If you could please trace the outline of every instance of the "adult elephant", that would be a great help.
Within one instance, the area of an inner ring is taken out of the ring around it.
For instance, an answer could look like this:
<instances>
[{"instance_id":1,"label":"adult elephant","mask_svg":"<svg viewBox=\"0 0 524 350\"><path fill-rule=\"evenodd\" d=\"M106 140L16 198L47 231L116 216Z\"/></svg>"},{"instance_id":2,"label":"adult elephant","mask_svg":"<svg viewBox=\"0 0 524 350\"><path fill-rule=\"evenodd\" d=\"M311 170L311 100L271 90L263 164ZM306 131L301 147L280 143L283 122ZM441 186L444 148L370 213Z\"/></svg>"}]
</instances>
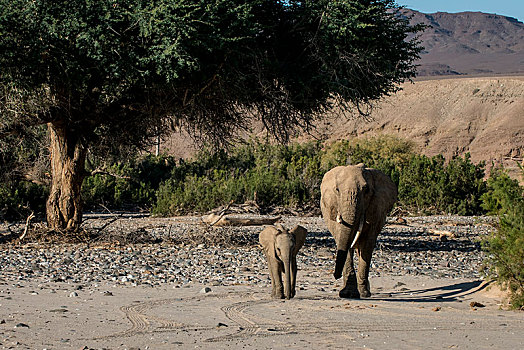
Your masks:
<instances>
[{"instance_id":1,"label":"adult elephant","mask_svg":"<svg viewBox=\"0 0 524 350\"><path fill-rule=\"evenodd\" d=\"M372 168L366 168L364 164L341 166L332 169L324 175L321 185L321 211L329 230L335 238L337 249L334 277L338 279L344 274L345 286L339 293L340 297L351 298L369 297L371 295L368 278L371 259L377 237L385 223L386 216L393 206L397 199L397 188L390 178L380 171ZM353 259L353 252L355 248L359 256L358 274L355 274Z\"/></svg>"}]
</instances>

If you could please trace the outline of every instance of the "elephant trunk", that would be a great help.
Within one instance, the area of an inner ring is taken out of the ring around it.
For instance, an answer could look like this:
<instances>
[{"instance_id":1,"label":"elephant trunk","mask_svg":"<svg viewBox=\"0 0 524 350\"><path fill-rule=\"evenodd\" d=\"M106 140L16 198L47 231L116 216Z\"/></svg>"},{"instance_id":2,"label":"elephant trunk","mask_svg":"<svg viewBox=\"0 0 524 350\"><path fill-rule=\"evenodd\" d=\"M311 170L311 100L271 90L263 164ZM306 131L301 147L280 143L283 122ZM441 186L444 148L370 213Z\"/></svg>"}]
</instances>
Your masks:
<instances>
[{"instance_id":1,"label":"elephant trunk","mask_svg":"<svg viewBox=\"0 0 524 350\"><path fill-rule=\"evenodd\" d=\"M351 230L347 234L341 233L336 241L338 250L337 249L334 275L335 279L339 279L342 275L349 249L353 249L360 238L365 220L365 215L363 210L357 217L357 206L354 206L355 209L344 215L339 214L340 220L336 220ZM349 218L347 221L343 218L345 216ZM358 221L355 220L359 217Z\"/></svg>"},{"instance_id":2,"label":"elephant trunk","mask_svg":"<svg viewBox=\"0 0 524 350\"><path fill-rule=\"evenodd\" d=\"M339 279L342 275L342 274L347 257L348 253L348 250L340 250L340 248L337 252L336 257L334 276L335 279Z\"/></svg>"},{"instance_id":3,"label":"elephant trunk","mask_svg":"<svg viewBox=\"0 0 524 350\"><path fill-rule=\"evenodd\" d=\"M292 292L292 280L291 282L292 268L291 257L287 256L283 259L284 267L284 294L285 298L289 300L293 297Z\"/></svg>"}]
</instances>

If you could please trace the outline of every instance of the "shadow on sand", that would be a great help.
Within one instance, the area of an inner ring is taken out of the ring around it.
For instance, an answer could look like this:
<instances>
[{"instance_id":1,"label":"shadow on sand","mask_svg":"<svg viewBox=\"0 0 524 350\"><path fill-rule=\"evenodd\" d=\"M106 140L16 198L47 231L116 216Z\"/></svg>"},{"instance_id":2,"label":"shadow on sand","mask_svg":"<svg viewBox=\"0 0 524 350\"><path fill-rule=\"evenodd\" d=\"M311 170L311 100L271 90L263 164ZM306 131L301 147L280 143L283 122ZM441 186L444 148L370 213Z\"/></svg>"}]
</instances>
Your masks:
<instances>
[{"instance_id":1,"label":"shadow on sand","mask_svg":"<svg viewBox=\"0 0 524 350\"><path fill-rule=\"evenodd\" d=\"M479 281L466 282L449 285L446 286L423 289L376 293L368 300L376 300L402 302L450 302L457 301L459 298L476 293L485 289L493 283L491 282Z\"/></svg>"}]
</instances>

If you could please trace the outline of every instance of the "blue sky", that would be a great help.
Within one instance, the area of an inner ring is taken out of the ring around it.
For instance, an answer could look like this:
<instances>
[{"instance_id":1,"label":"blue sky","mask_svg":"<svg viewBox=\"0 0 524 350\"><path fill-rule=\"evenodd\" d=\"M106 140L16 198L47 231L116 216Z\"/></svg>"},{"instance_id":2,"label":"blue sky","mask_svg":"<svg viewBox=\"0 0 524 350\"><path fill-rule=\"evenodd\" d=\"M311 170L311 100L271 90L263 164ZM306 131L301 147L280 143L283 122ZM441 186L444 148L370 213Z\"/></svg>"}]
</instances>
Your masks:
<instances>
[{"instance_id":1,"label":"blue sky","mask_svg":"<svg viewBox=\"0 0 524 350\"><path fill-rule=\"evenodd\" d=\"M513 17L522 22L524 21L524 0L397 0L397 4L402 5L408 8L420 11L425 13L444 12L451 12L449 13L468 11L492 13Z\"/></svg>"}]
</instances>

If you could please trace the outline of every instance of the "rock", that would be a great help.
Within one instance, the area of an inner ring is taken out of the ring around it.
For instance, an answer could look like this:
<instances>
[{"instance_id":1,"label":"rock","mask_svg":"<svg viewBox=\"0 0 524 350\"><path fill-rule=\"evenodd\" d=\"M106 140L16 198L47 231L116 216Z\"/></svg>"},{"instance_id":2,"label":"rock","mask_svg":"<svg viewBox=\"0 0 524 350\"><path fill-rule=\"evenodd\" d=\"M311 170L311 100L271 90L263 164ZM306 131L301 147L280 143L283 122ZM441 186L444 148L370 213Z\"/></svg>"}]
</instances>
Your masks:
<instances>
[{"instance_id":1,"label":"rock","mask_svg":"<svg viewBox=\"0 0 524 350\"><path fill-rule=\"evenodd\" d=\"M70 293L69 296L70 297L78 297L78 293L75 291L74 291Z\"/></svg>"},{"instance_id":2,"label":"rock","mask_svg":"<svg viewBox=\"0 0 524 350\"><path fill-rule=\"evenodd\" d=\"M449 261L445 260L443 260L439 265L442 267L450 267L450 265Z\"/></svg>"},{"instance_id":3,"label":"rock","mask_svg":"<svg viewBox=\"0 0 524 350\"><path fill-rule=\"evenodd\" d=\"M17 324L16 324L14 328L30 328L29 325L28 325L24 323L19 323Z\"/></svg>"},{"instance_id":4,"label":"rock","mask_svg":"<svg viewBox=\"0 0 524 350\"><path fill-rule=\"evenodd\" d=\"M397 288L405 285L405 283L401 282L397 282L393 288Z\"/></svg>"},{"instance_id":5,"label":"rock","mask_svg":"<svg viewBox=\"0 0 524 350\"><path fill-rule=\"evenodd\" d=\"M205 287L199 291L201 292L199 293L203 294L210 293L212 291L210 287Z\"/></svg>"},{"instance_id":6,"label":"rock","mask_svg":"<svg viewBox=\"0 0 524 350\"><path fill-rule=\"evenodd\" d=\"M397 224L402 225L407 225L407 221L406 219L401 217L397 217L394 222Z\"/></svg>"},{"instance_id":7,"label":"rock","mask_svg":"<svg viewBox=\"0 0 524 350\"><path fill-rule=\"evenodd\" d=\"M479 308L485 307L485 305L481 303L474 301L473 300L470 304L470 307L472 308L481 307Z\"/></svg>"},{"instance_id":8,"label":"rock","mask_svg":"<svg viewBox=\"0 0 524 350\"><path fill-rule=\"evenodd\" d=\"M432 308L432 311L436 312L441 311L441 307L440 306Z\"/></svg>"},{"instance_id":9,"label":"rock","mask_svg":"<svg viewBox=\"0 0 524 350\"><path fill-rule=\"evenodd\" d=\"M224 327L228 327L228 325L223 323L219 322L216 327L219 328Z\"/></svg>"}]
</instances>

